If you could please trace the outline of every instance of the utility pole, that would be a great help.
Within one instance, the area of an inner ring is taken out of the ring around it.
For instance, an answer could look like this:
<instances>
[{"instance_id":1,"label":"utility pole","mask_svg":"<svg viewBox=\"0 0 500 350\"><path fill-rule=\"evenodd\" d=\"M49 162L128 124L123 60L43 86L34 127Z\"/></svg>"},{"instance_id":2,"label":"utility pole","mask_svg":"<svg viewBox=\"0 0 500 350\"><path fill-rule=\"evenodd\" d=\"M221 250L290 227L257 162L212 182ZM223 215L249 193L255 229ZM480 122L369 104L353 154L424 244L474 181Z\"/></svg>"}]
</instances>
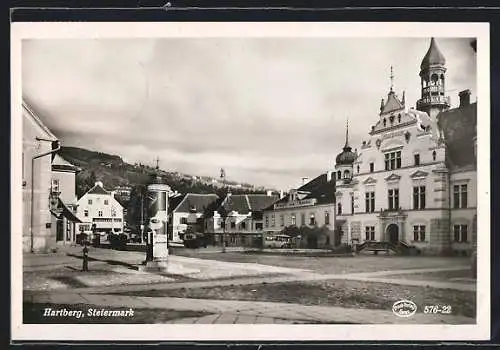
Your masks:
<instances>
[{"instance_id":1,"label":"utility pole","mask_svg":"<svg viewBox=\"0 0 500 350\"><path fill-rule=\"evenodd\" d=\"M140 224L140 230L141 244L145 243L144 242L144 210L143 206L144 200L144 194L142 189L141 187L140 201L141 201L140 205L141 209Z\"/></svg>"},{"instance_id":2,"label":"utility pole","mask_svg":"<svg viewBox=\"0 0 500 350\"><path fill-rule=\"evenodd\" d=\"M222 250L223 254L226 250L225 243L225 233L226 225L227 213L224 207L224 203L223 201L221 211L222 209L222 231L221 238ZM225 183L225 175L226 177L225 171L222 167L220 170L220 177L222 181L223 187L224 188L226 188ZM227 190L226 192L226 200L227 198Z\"/></svg>"}]
</instances>

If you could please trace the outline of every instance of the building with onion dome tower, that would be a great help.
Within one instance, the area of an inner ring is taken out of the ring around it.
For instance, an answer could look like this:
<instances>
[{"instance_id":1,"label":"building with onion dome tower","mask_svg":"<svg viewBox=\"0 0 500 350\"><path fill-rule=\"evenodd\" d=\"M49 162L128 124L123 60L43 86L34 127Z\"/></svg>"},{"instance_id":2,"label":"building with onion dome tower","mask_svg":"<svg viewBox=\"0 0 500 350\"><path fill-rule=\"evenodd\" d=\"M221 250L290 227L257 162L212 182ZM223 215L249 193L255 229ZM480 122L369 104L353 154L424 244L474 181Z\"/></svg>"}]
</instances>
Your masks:
<instances>
[{"instance_id":1,"label":"building with onion dome tower","mask_svg":"<svg viewBox=\"0 0 500 350\"><path fill-rule=\"evenodd\" d=\"M477 122L476 103L470 102L470 90L460 91L460 106L450 109L450 100L446 93L445 85L446 61L433 37L420 65L421 95L414 108L407 105L404 90L400 95L396 93L393 84L394 75L391 67L391 85L386 99L382 99L380 110L366 140L362 142L359 151L353 152L348 142L348 129L346 133L346 142L341 153L336 157L336 207L335 230L343 242L356 246L358 251L397 253L441 254L445 253L468 254L472 251L472 238L475 234L474 218L477 211L477 162L474 150Z\"/></svg>"}]
</instances>

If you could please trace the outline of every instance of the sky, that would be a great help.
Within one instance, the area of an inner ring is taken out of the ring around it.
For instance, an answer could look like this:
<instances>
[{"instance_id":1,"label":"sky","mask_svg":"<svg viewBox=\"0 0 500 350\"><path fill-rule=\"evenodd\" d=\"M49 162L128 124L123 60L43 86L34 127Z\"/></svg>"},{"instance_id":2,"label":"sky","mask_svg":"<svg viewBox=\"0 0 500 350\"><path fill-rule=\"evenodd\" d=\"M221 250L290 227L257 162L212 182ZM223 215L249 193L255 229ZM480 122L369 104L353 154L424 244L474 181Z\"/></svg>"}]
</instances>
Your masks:
<instances>
[{"instance_id":1,"label":"sky","mask_svg":"<svg viewBox=\"0 0 500 350\"><path fill-rule=\"evenodd\" d=\"M133 38L129 39L24 39L22 46L22 94L65 146L74 146L118 155L130 163L140 162L152 165L159 156L161 169L194 175L218 177L220 168L225 168L227 179L283 190L297 187L303 177L313 178L333 168L335 159L345 143L345 125L348 118L350 145L358 149L373 125L377 122L381 98L386 98L391 84L389 67L393 66L395 91L400 97L405 89L407 107L414 107L420 95L419 65L429 46L430 38ZM472 100L476 100L476 59L468 38L436 38L437 44L447 61L446 84L452 107L458 105L458 92L465 89L472 90Z\"/></svg>"}]
</instances>

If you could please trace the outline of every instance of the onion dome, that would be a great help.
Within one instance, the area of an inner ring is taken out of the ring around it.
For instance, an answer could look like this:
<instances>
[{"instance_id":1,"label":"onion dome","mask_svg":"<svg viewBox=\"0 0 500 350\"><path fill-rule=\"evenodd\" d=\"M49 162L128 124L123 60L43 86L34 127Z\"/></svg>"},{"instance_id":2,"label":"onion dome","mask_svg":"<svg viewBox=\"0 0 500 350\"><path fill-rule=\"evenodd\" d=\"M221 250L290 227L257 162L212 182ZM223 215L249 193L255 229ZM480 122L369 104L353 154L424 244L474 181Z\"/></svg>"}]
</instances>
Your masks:
<instances>
[{"instance_id":1,"label":"onion dome","mask_svg":"<svg viewBox=\"0 0 500 350\"><path fill-rule=\"evenodd\" d=\"M346 141L342 152L337 155L336 160L336 164L339 165L352 165L356 159L358 155L354 152L352 152L352 148L350 146L348 142L348 125L347 123L346 130Z\"/></svg>"},{"instance_id":2,"label":"onion dome","mask_svg":"<svg viewBox=\"0 0 500 350\"><path fill-rule=\"evenodd\" d=\"M428 50L421 63L421 69L424 69L429 67L433 65L445 65L446 61L444 56L439 49L434 38L431 38L431 42Z\"/></svg>"}]
</instances>

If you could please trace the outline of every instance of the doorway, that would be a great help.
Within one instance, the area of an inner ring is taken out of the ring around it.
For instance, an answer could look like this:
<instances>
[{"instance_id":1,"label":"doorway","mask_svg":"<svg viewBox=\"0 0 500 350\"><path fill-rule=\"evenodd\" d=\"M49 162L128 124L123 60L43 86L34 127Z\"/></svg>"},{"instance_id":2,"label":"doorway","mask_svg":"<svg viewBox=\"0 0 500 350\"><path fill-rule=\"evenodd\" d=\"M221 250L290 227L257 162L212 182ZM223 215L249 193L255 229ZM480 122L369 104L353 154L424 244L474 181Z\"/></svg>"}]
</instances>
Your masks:
<instances>
[{"instance_id":1,"label":"doorway","mask_svg":"<svg viewBox=\"0 0 500 350\"><path fill-rule=\"evenodd\" d=\"M394 244L398 243L399 239L399 229L397 224L390 224L387 228L387 235L390 243Z\"/></svg>"}]
</instances>

